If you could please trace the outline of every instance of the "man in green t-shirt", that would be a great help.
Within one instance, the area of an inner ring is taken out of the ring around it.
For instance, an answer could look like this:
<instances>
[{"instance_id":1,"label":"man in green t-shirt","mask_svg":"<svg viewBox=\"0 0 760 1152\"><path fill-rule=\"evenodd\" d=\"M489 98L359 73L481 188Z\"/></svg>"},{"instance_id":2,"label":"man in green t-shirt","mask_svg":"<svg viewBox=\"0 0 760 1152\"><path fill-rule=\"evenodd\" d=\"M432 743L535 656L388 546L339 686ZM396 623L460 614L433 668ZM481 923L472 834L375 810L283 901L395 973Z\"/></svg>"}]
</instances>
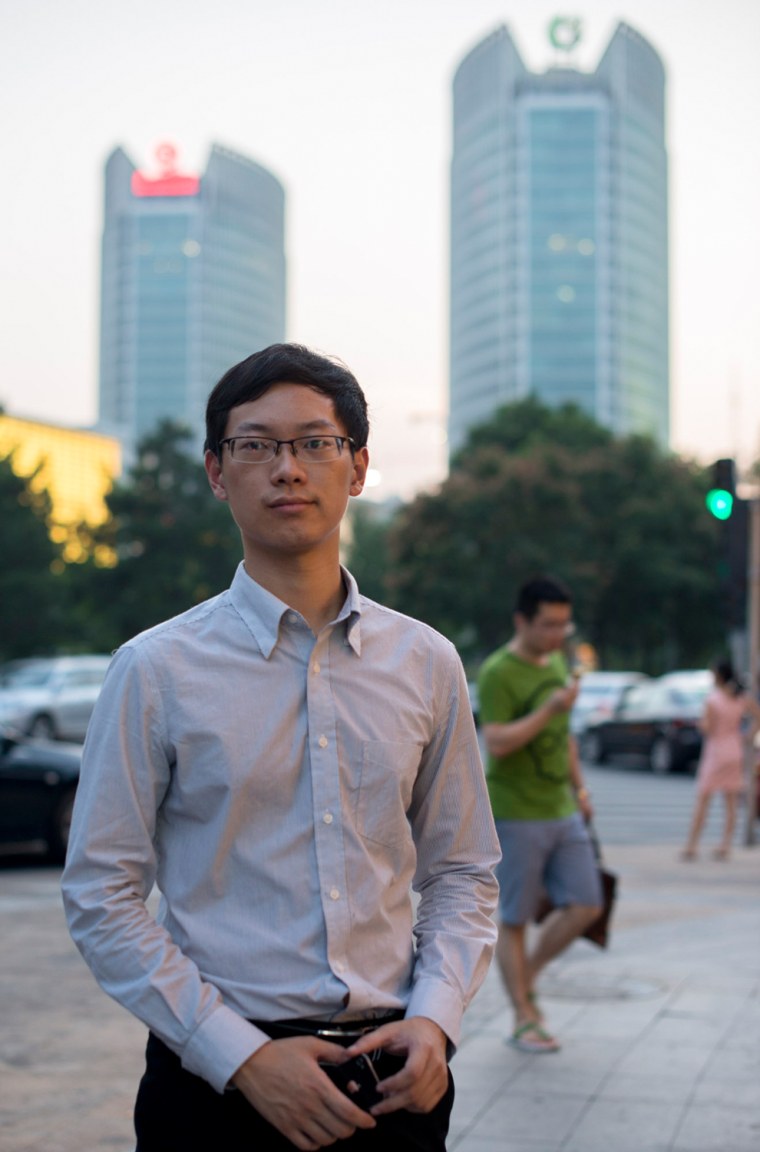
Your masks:
<instances>
[{"instance_id":1,"label":"man in green t-shirt","mask_svg":"<svg viewBox=\"0 0 760 1152\"><path fill-rule=\"evenodd\" d=\"M570 676L561 649L572 629L570 593L559 581L539 577L521 587L514 612L514 637L485 661L478 677L479 711L487 753L487 782L503 856L497 872L500 883L498 964L516 1016L509 1043L525 1052L555 1052L560 1046L546 1029L534 993L535 980L542 968L575 940L600 913L601 894L596 863L586 824L592 814L588 790L584 786L577 751L569 729L569 715L578 693L578 682ZM529 953L525 934L545 890L554 906Z\"/></svg>"}]
</instances>

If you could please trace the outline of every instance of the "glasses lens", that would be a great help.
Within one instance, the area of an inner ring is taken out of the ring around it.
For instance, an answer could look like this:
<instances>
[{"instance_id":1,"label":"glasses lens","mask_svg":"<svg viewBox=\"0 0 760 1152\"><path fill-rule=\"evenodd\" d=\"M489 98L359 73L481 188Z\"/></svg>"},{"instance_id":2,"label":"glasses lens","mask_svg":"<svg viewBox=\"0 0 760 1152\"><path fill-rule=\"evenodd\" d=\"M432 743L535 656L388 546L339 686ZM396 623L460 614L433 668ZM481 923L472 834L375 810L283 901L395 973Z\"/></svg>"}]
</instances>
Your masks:
<instances>
[{"instance_id":1,"label":"glasses lens","mask_svg":"<svg viewBox=\"0 0 760 1152\"><path fill-rule=\"evenodd\" d=\"M332 436L324 437L305 437L296 439L293 443L296 452L299 457L308 462L319 462L337 459L341 452L342 442L341 438Z\"/></svg>"},{"instance_id":2,"label":"glasses lens","mask_svg":"<svg viewBox=\"0 0 760 1152\"><path fill-rule=\"evenodd\" d=\"M242 462L259 463L264 463L274 458L277 444L276 440L261 438L233 438L229 442L231 453L235 459Z\"/></svg>"}]
</instances>

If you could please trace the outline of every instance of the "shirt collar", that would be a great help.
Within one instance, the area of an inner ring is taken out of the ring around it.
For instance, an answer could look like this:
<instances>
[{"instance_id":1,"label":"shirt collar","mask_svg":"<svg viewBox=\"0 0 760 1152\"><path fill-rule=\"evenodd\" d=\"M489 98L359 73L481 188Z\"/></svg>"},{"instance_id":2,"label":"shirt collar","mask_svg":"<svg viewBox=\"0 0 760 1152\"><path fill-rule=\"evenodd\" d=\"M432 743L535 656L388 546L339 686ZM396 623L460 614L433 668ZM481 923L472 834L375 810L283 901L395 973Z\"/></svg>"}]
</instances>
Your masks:
<instances>
[{"instance_id":1,"label":"shirt collar","mask_svg":"<svg viewBox=\"0 0 760 1152\"><path fill-rule=\"evenodd\" d=\"M289 606L260 585L247 574L242 560L236 571L230 590L232 602L251 632L264 657L269 659L278 641L280 624L284 614L291 610ZM345 623L346 642L357 655L361 655L361 636L360 631L361 599L356 582L347 569L340 567L346 590L346 598L335 620L335 625Z\"/></svg>"}]
</instances>

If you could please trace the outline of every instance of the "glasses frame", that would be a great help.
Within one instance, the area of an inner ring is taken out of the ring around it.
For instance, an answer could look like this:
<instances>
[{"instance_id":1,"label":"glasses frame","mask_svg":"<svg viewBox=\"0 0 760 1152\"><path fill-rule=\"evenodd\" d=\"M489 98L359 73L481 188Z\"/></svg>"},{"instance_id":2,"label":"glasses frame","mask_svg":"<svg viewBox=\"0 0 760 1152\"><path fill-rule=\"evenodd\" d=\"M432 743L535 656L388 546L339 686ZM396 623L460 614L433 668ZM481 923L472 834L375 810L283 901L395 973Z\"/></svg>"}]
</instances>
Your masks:
<instances>
[{"instance_id":1,"label":"glasses frame","mask_svg":"<svg viewBox=\"0 0 760 1152\"><path fill-rule=\"evenodd\" d=\"M225 444L229 445L230 458L239 463L255 465L261 465L270 463L277 458L283 445L288 445L294 458L299 459L309 465L334 462L341 457L345 443L349 443L352 453L356 446L355 442L352 437L346 435L332 434L312 434L289 439L279 439L272 437L264 436L242 435L227 437L219 441L219 449L223 448ZM334 457L321 460L312 460L299 455L296 446L299 442L316 439L336 441L339 453ZM262 460L246 460L235 455L234 443L239 440L250 440L255 439L273 444L274 448L272 455Z\"/></svg>"}]
</instances>

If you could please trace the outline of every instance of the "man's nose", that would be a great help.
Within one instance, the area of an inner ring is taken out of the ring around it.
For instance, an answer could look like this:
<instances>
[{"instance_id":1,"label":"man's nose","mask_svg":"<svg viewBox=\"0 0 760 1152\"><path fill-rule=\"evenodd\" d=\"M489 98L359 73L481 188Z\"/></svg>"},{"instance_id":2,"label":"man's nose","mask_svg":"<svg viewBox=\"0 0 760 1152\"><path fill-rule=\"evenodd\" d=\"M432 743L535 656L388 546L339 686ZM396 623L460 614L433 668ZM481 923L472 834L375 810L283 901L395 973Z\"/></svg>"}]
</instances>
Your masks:
<instances>
[{"instance_id":1,"label":"man's nose","mask_svg":"<svg viewBox=\"0 0 760 1152\"><path fill-rule=\"evenodd\" d=\"M287 479L303 477L305 471L301 459L297 456L293 445L288 443L281 443L270 466L272 470L272 474L275 479Z\"/></svg>"}]
</instances>

